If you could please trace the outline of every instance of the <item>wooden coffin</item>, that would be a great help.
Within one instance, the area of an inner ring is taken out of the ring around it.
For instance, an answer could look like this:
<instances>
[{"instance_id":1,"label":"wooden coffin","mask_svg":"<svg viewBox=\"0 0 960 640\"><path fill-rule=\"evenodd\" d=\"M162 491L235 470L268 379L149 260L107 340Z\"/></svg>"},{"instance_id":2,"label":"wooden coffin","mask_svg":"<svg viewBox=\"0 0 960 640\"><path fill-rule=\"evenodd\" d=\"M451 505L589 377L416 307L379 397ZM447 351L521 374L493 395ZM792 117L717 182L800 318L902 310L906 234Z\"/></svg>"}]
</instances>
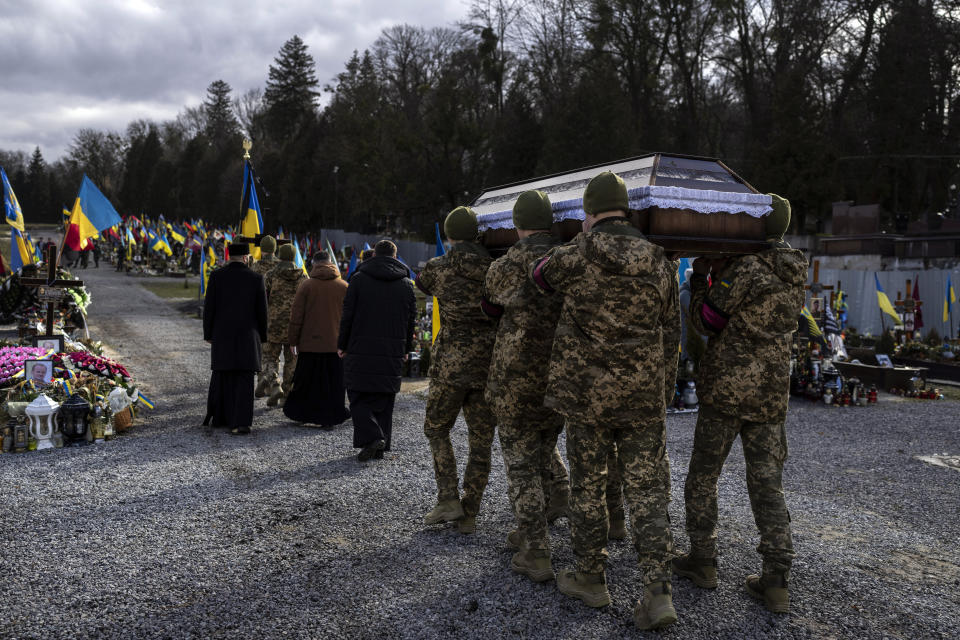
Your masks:
<instances>
[{"instance_id":1,"label":"wooden coffin","mask_svg":"<svg viewBox=\"0 0 960 640\"><path fill-rule=\"evenodd\" d=\"M735 194L748 194L743 199L769 202L769 198L763 196L716 159L651 154L649 155L489 189L476 199L472 205L481 223L484 244L490 249L501 250L514 244L518 238L509 218L509 209L524 190L537 189L545 191L551 199L555 214L554 233L564 240L572 239L582 228L583 209L578 210L583 190L592 177L605 170L615 171L627 184L632 203L658 201L649 194L656 189L698 196L690 207L708 208L711 197L717 197L716 212L704 213L680 206L649 206L630 210L630 219L651 241L680 256L711 254L739 254L756 252L769 246L765 239L763 214L757 214L759 204L746 205L753 213L733 211L738 205L721 202ZM683 204L683 195L678 195L676 199L666 201L676 205Z\"/></svg>"}]
</instances>

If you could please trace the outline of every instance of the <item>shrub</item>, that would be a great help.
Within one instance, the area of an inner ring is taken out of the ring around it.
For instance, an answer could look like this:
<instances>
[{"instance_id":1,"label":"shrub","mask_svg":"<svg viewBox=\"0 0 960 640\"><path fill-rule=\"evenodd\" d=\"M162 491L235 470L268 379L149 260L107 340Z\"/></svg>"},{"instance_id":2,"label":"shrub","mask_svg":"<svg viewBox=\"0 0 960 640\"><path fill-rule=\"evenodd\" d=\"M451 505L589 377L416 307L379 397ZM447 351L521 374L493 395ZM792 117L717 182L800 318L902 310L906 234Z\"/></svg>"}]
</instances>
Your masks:
<instances>
[{"instance_id":1,"label":"shrub","mask_svg":"<svg viewBox=\"0 0 960 640\"><path fill-rule=\"evenodd\" d=\"M896 350L896 343L895 338L892 332L888 330L882 334L876 347L876 352L882 354L893 355Z\"/></svg>"}]
</instances>

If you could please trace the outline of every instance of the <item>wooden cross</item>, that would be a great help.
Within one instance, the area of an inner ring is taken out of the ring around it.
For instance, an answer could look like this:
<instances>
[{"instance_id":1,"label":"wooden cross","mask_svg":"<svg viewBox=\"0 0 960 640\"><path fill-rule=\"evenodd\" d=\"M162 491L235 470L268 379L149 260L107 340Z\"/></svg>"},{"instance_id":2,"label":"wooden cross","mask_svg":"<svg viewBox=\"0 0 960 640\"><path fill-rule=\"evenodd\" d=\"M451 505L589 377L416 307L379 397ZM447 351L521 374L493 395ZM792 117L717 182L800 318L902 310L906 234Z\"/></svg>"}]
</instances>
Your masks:
<instances>
[{"instance_id":1,"label":"wooden cross","mask_svg":"<svg viewBox=\"0 0 960 640\"><path fill-rule=\"evenodd\" d=\"M832 290L834 289L833 285L825 285L819 282L819 260L813 260L813 282L810 284L805 286L805 289L810 290L812 297L819 297L823 290Z\"/></svg>"},{"instance_id":2,"label":"wooden cross","mask_svg":"<svg viewBox=\"0 0 960 640\"><path fill-rule=\"evenodd\" d=\"M74 287L84 286L83 280L66 280L57 278L58 254L57 247L52 245L48 248L47 263L47 278L22 278L21 283L25 286L38 289L40 301L47 302L46 327L46 335L53 335L55 307L64 296L64 289Z\"/></svg>"}]
</instances>

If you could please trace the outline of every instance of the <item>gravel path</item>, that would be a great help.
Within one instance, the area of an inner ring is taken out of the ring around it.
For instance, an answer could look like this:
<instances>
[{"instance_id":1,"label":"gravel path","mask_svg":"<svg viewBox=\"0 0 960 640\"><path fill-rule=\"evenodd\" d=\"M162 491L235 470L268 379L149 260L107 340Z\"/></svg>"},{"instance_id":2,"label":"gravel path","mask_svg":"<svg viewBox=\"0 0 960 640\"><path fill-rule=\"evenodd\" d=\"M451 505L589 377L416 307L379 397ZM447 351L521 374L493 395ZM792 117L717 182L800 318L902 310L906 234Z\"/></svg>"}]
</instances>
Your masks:
<instances>
[{"instance_id":1,"label":"gravel path","mask_svg":"<svg viewBox=\"0 0 960 640\"><path fill-rule=\"evenodd\" d=\"M114 348L159 406L127 435L101 446L0 457L0 638L100 637L603 638L643 635L632 626L632 606L641 589L630 544L612 544L608 580L614 605L596 612L559 594L552 583L537 586L511 572L504 539L511 525L499 448L475 536L463 537L450 527L423 527L421 517L434 503L432 467L422 432L423 393L398 397L393 453L383 463L362 465L354 461L348 426L330 434L293 425L258 401L254 436L242 439L200 428L208 376L208 354L198 323L139 286L141 280L102 269L81 272L93 291L91 332ZM746 493L741 449L735 445L720 482L721 585L715 592L697 590L684 580L674 580L680 623L659 635L678 638L807 637L958 638L960 629L960 472L919 462L913 455L960 452L960 403L885 399L876 409L836 409L795 402L788 419L791 453L785 480L798 554L792 583L793 613L780 617L768 614L742 591L743 576L758 569L757 536ZM669 417L674 500L670 507L678 548L684 549L682 494L695 416ZM557 569L572 562L567 523L552 528ZM456 431L457 453L462 462L466 436L461 422Z\"/></svg>"}]
</instances>

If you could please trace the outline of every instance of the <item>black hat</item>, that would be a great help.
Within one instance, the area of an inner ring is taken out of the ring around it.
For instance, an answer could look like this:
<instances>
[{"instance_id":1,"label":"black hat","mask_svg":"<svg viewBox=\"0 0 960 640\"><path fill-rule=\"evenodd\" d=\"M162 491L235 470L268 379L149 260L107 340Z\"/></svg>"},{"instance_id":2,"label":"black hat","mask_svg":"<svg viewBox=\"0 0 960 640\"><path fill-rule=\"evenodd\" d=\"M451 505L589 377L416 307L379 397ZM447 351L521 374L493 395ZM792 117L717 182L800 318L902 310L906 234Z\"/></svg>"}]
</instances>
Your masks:
<instances>
[{"instance_id":1,"label":"black hat","mask_svg":"<svg viewBox=\"0 0 960 640\"><path fill-rule=\"evenodd\" d=\"M242 256L249 255L249 245L246 243L230 243L228 249L230 257L237 257Z\"/></svg>"}]
</instances>

